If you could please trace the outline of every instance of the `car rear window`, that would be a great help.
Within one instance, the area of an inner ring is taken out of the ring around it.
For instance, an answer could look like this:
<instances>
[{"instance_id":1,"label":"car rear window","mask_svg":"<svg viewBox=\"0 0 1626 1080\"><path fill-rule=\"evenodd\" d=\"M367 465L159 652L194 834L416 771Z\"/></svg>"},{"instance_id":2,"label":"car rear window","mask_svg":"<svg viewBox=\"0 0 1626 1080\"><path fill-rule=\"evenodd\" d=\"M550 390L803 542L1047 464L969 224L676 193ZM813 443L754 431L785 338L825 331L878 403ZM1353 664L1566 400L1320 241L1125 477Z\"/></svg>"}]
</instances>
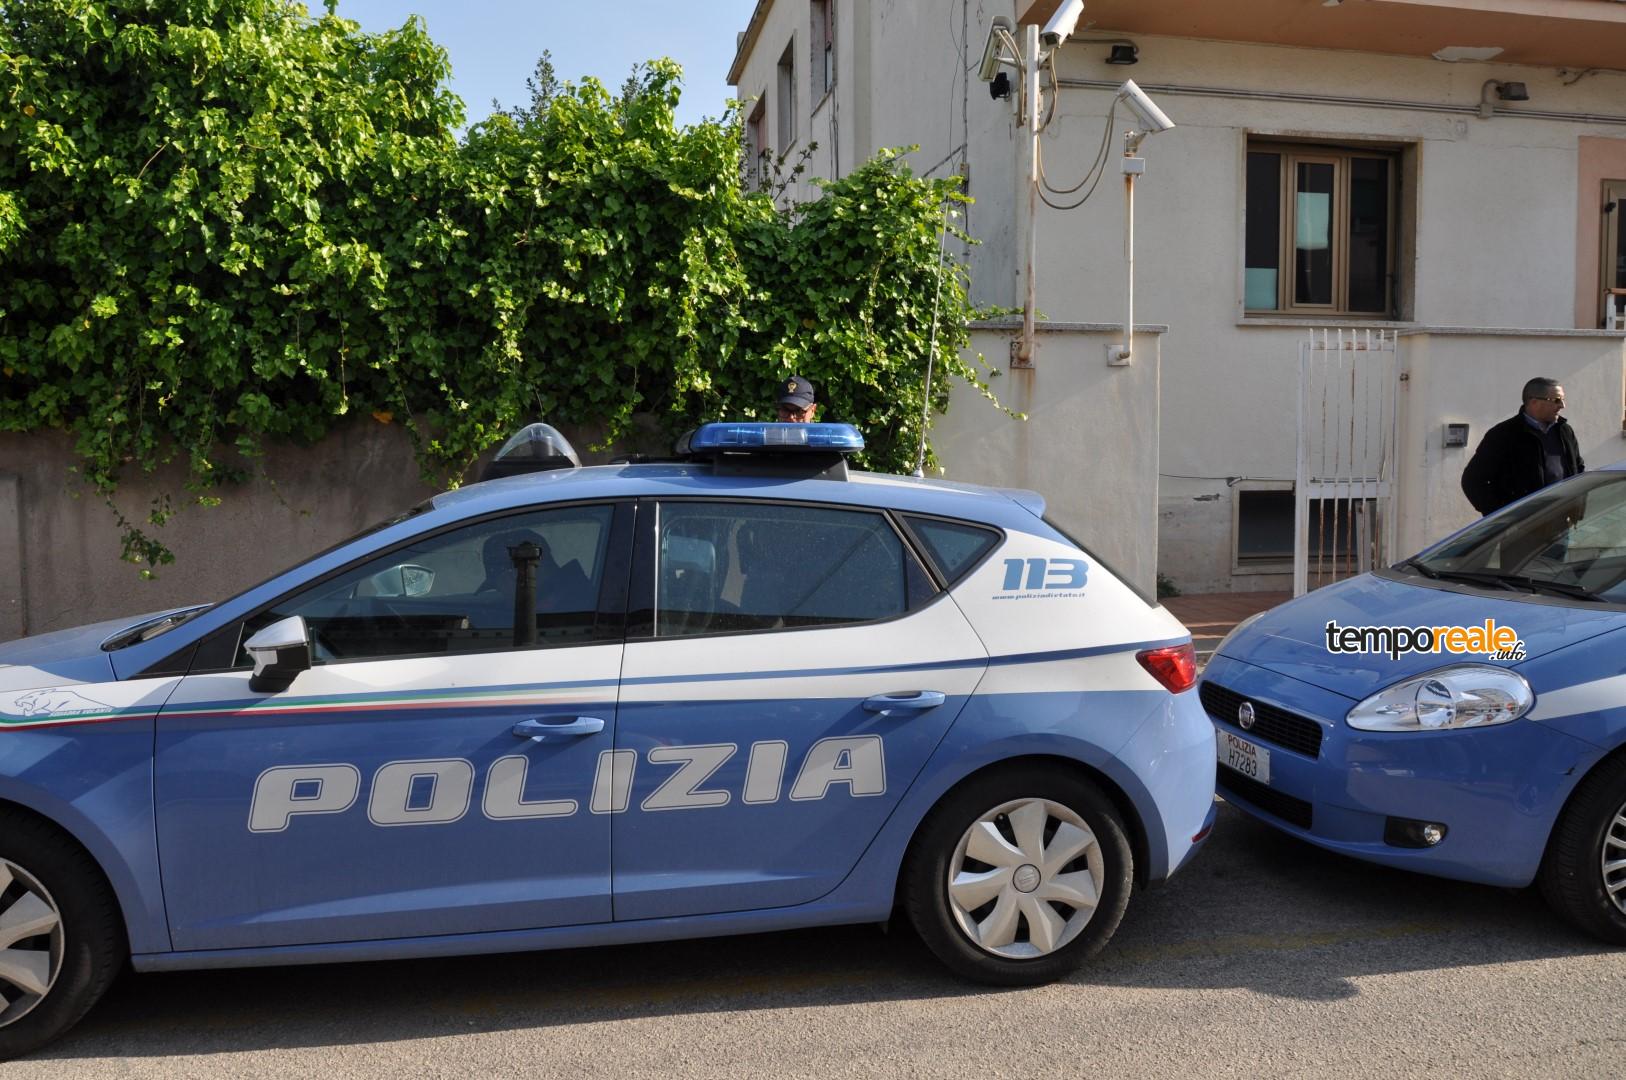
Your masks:
<instances>
[{"instance_id":1,"label":"car rear window","mask_svg":"<svg viewBox=\"0 0 1626 1080\"><path fill-rule=\"evenodd\" d=\"M951 586L968 572L999 542L1000 534L991 528L960 522L904 514L905 519L921 546L940 572L946 586Z\"/></svg>"}]
</instances>

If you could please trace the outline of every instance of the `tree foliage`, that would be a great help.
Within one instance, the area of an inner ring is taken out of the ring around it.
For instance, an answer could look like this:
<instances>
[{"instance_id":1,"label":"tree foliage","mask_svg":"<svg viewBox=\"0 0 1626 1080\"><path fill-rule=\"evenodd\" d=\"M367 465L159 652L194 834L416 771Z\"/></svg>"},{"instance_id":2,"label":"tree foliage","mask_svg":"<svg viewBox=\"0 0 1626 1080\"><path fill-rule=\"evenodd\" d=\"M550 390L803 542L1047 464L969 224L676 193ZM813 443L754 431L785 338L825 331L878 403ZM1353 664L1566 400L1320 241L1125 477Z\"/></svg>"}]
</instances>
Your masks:
<instances>
[{"instance_id":1,"label":"tree foliage","mask_svg":"<svg viewBox=\"0 0 1626 1080\"><path fill-rule=\"evenodd\" d=\"M223 484L246 477L265 439L315 440L354 415L407 425L426 475L452 481L483 450L531 419L594 426L616 440L649 415L665 434L710 418L769 416L776 382L796 370L819 385L828 416L858 423L869 437L868 466L906 472L921 430L934 294L941 283L936 349L938 372L977 380L962 357L970 311L963 266L939 267L939 230L960 195L954 182L915 179L888 154L825 186L820 200L789 209L742 185L739 114L682 128L674 122L681 73L669 60L641 65L618 95L592 80L560 84L544 55L528 106L496 114L458 139L462 104L445 89L449 61L416 19L385 35L284 0L4 0L0 23L0 431L70 430L88 483L110 503L121 475L186 455L194 498L215 502ZM167 496L124 529L126 557L147 565L169 555L147 530L170 515ZM941 378L932 404L946 408L948 379Z\"/></svg>"}]
</instances>

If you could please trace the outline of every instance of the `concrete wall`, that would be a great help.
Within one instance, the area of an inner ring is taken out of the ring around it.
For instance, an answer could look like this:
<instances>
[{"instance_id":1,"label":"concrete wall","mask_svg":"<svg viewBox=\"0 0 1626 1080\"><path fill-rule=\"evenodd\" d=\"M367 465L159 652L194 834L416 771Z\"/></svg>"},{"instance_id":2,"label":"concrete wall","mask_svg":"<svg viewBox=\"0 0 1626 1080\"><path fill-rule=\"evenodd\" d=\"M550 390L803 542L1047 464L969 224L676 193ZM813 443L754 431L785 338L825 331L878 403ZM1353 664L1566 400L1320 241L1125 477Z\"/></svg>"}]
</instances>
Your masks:
<instances>
[{"instance_id":1,"label":"concrete wall","mask_svg":"<svg viewBox=\"0 0 1626 1080\"><path fill-rule=\"evenodd\" d=\"M142 580L139 566L120 560L119 530L113 513L69 471L74 463L70 439L61 433L0 434L0 640L184 604L223 599L429 496L436 490L421 483L404 431L370 422L349 425L314 448L272 447L264 459L265 475L237 488L224 489L220 507L189 506L154 534L174 551L176 563L158 568L156 580ZM130 476L122 483L117 505L128 519L141 521L158 490L181 491L185 471L171 466L155 477ZM7 536L13 524L21 541L8 550Z\"/></svg>"},{"instance_id":2,"label":"concrete wall","mask_svg":"<svg viewBox=\"0 0 1626 1080\"><path fill-rule=\"evenodd\" d=\"M1048 515L1136 586L1149 593L1155 590L1157 518L1159 343L1164 327L1137 326L1133 364L1121 367L1106 365L1105 344L1122 340L1122 327L1097 324L1046 327L1040 335L1034 369L1016 369L990 381L1001 406L1027 415L1025 422L1010 417L968 385L957 385L948 415L940 420L932 440L949 480L1034 489L1046 498ZM972 347L993 362L1008 357L1012 329L987 325L973 333Z\"/></svg>"},{"instance_id":3,"label":"concrete wall","mask_svg":"<svg viewBox=\"0 0 1626 1080\"><path fill-rule=\"evenodd\" d=\"M0 641L117 617L227 597L438 492L422 482L404 430L367 421L346 426L315 447L268 446L261 471L242 486L224 489L220 507L187 506L155 534L177 557L145 581L138 566L119 560L119 532L113 512L76 479L70 439L59 432L0 436ZM965 385L956 388L949 416L938 418L933 440L948 479L1034 489L1046 495L1053 517L1138 586L1152 589L1157 555L1145 538L1154 535L1159 327L1141 327L1132 367L1107 367L1102 344L1122 337L1107 327L1072 327L1043 333L1037 370L993 378L993 391L1009 409L1030 414L1027 423L1014 418ZM181 491L184 471L172 466L153 476L126 476L117 500L124 517L141 521L157 491ZM973 348L997 361L1008 355L1009 330L988 327L974 332ZM567 430L586 465L606 461L619 450L588 451L598 432ZM1087 428L1075 419L1086 410L1093 418Z\"/></svg>"},{"instance_id":4,"label":"concrete wall","mask_svg":"<svg viewBox=\"0 0 1626 1080\"><path fill-rule=\"evenodd\" d=\"M1581 331L1533 331L1437 330L1404 334L1399 341L1400 365L1407 374L1401 398L1397 556L1410 555L1478 518L1459 488L1462 471L1487 429L1518 412L1520 389L1531 376L1542 375L1559 379L1566 392L1565 416L1575 431L1582 455L1592 469L1626 459L1626 441L1622 437L1622 404L1626 389L1626 345L1618 335ZM1471 425L1468 448L1443 447L1444 423L1465 421Z\"/></svg>"}]
</instances>

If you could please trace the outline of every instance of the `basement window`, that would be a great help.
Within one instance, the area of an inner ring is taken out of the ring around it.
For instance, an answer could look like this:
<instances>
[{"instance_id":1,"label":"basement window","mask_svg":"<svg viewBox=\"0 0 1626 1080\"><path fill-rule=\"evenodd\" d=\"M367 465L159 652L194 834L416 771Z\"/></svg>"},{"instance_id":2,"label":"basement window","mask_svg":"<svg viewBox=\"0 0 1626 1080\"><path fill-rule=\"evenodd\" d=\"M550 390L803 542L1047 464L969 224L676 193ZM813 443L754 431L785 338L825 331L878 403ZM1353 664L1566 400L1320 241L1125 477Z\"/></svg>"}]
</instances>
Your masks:
<instances>
[{"instance_id":1,"label":"basement window","mask_svg":"<svg viewBox=\"0 0 1626 1080\"><path fill-rule=\"evenodd\" d=\"M1285 562L1290 569L1293 551L1294 499L1292 489L1282 490L1242 490L1236 492L1235 537L1235 554L1237 567L1258 567L1262 564L1277 564Z\"/></svg>"},{"instance_id":2,"label":"basement window","mask_svg":"<svg viewBox=\"0 0 1626 1080\"><path fill-rule=\"evenodd\" d=\"M1266 573L1291 572L1294 554L1295 498L1290 485L1277 489L1236 491L1233 573ZM1326 569L1343 571L1356 564L1359 551L1371 544L1371 530L1376 527L1377 508L1374 499L1311 499L1308 506L1307 553L1313 573L1318 565Z\"/></svg>"}]
</instances>

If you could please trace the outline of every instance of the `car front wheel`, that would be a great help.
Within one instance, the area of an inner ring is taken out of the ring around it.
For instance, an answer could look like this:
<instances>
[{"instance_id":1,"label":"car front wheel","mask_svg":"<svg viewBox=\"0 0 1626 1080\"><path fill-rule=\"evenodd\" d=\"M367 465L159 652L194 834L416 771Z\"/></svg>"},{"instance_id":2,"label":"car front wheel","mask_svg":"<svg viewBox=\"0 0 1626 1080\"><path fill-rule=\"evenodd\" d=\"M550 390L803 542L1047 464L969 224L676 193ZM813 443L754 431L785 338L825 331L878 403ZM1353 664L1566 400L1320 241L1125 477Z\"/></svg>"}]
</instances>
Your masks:
<instances>
[{"instance_id":1,"label":"car front wheel","mask_svg":"<svg viewBox=\"0 0 1626 1080\"><path fill-rule=\"evenodd\" d=\"M979 777L949 795L929 814L911 849L904 876L904 903L917 932L939 959L963 978L996 985L1036 985L1065 976L1105 945L1120 921L1131 890L1133 860L1125 829L1115 807L1092 783L1060 770L1025 767Z\"/></svg>"},{"instance_id":2,"label":"car front wheel","mask_svg":"<svg viewBox=\"0 0 1626 1080\"><path fill-rule=\"evenodd\" d=\"M0 811L0 1060L10 1059L43 1045L76 1023L102 994L121 966L126 951L116 903L105 880L85 852L71 838L36 818Z\"/></svg>"},{"instance_id":3,"label":"car front wheel","mask_svg":"<svg viewBox=\"0 0 1626 1080\"><path fill-rule=\"evenodd\" d=\"M1580 784L1556 826L1538 878L1544 896L1555 911L1588 932L1611 944L1626 945L1626 757L1617 757L1601 765Z\"/></svg>"}]
</instances>

